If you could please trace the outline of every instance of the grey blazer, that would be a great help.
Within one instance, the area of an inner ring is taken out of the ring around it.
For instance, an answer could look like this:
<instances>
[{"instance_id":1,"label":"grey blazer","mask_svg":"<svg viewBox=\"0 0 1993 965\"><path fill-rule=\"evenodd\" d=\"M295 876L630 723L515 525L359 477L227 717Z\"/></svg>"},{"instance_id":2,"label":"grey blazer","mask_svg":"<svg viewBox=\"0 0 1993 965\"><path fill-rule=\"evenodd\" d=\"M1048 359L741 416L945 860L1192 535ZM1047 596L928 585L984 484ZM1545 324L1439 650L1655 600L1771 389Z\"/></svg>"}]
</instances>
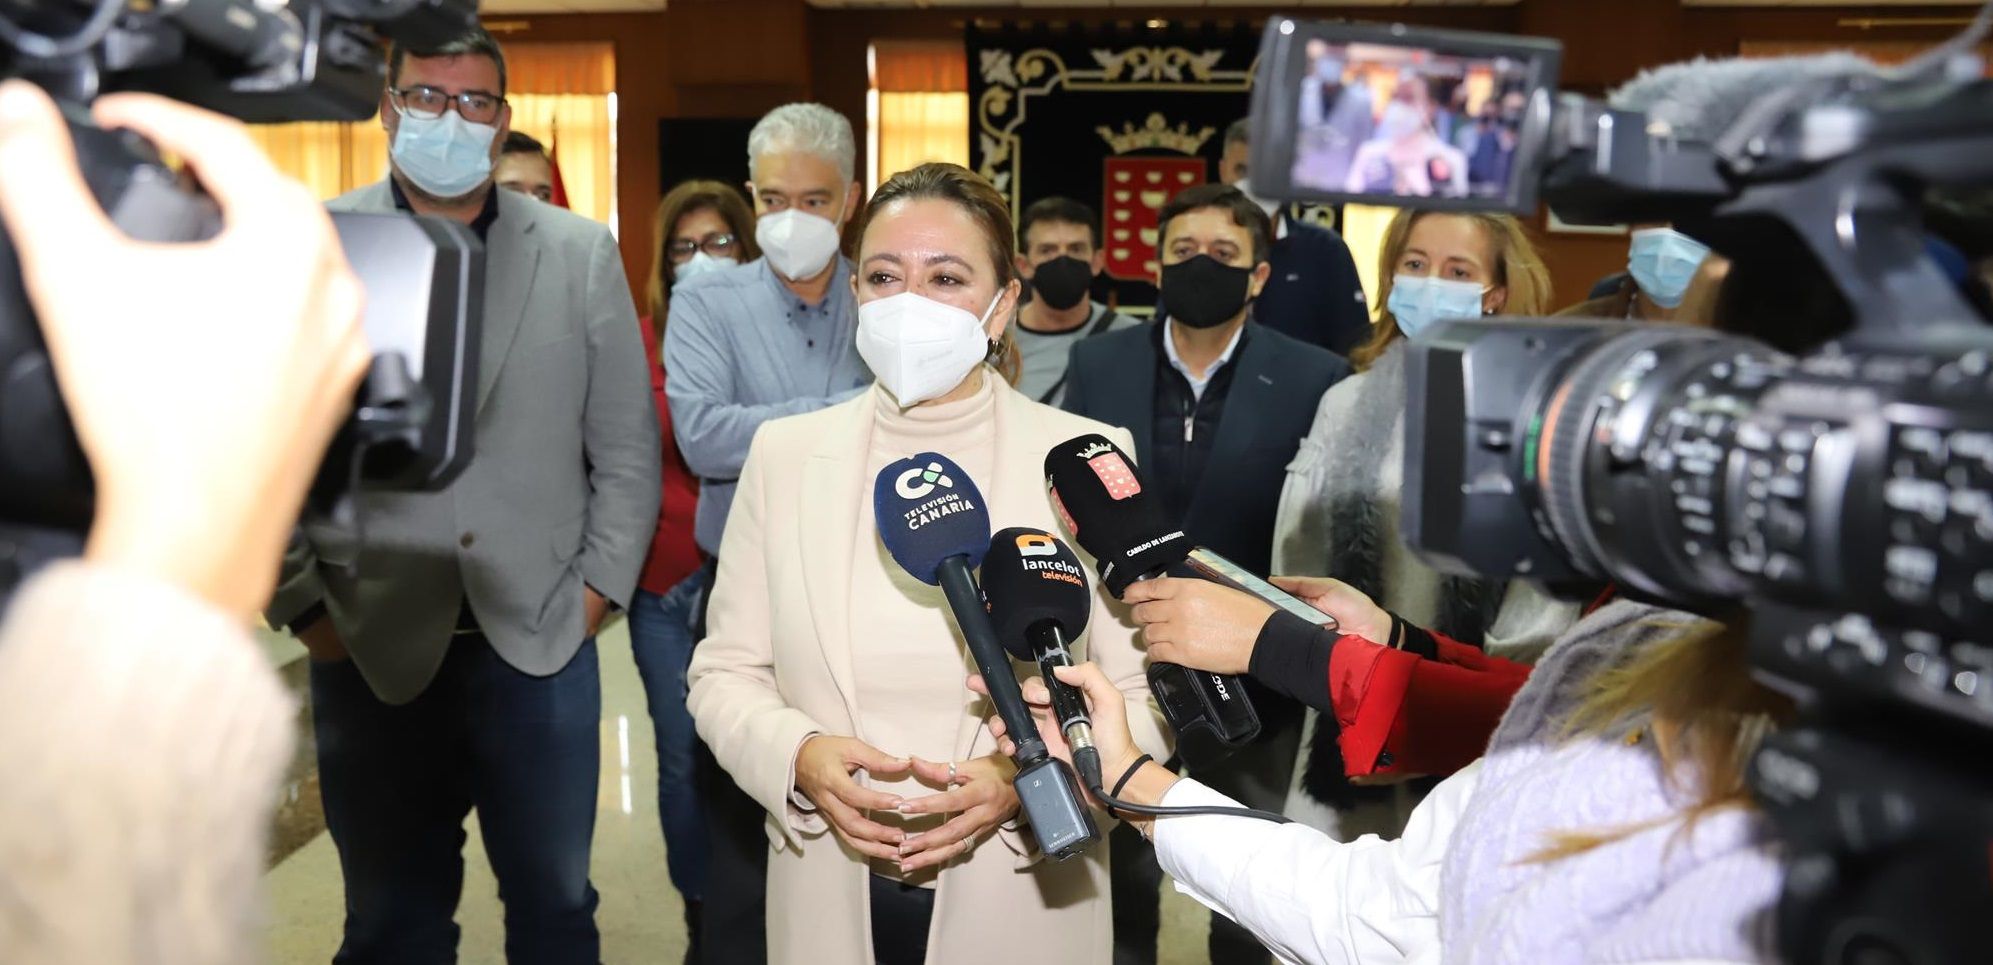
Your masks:
<instances>
[{"instance_id":1,"label":"grey blazer","mask_svg":"<svg viewBox=\"0 0 1993 965\"><path fill-rule=\"evenodd\" d=\"M284 626L321 601L362 675L386 703L406 703L424 690L442 663L466 598L490 644L509 664L530 675L550 675L566 665L585 639L584 584L619 606L628 606L655 528L661 493L660 432L641 340L617 245L604 226L526 197L498 190L499 215L487 236L486 290L472 463L441 493L363 493L357 503L364 537L323 522L307 522L291 546L267 617L273 626ZM393 212L393 196L385 180L329 202L334 211Z\"/></svg>"}]
</instances>

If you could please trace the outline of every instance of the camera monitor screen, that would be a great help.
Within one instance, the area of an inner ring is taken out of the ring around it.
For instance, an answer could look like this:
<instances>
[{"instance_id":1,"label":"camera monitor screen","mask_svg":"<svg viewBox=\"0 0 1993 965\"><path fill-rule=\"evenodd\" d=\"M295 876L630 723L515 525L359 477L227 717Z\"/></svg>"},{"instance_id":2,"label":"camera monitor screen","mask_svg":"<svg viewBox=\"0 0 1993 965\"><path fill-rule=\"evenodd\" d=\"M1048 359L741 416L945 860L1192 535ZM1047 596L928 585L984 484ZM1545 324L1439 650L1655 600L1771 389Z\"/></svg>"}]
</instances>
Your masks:
<instances>
[{"instance_id":1,"label":"camera monitor screen","mask_svg":"<svg viewBox=\"0 0 1993 965\"><path fill-rule=\"evenodd\" d=\"M1536 158L1545 137L1560 51L1555 43L1450 31L1274 19L1268 27L1255 84L1250 171L1255 193L1272 198L1445 208L1524 211L1534 207Z\"/></svg>"}]
</instances>

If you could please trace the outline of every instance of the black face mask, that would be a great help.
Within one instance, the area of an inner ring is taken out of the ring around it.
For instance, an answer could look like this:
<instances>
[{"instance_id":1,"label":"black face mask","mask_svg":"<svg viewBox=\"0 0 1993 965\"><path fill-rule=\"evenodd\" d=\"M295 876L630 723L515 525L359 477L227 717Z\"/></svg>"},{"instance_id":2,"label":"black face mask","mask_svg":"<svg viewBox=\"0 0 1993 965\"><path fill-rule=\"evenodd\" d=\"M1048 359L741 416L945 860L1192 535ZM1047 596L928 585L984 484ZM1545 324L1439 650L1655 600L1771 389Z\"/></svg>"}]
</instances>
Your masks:
<instances>
[{"instance_id":1,"label":"black face mask","mask_svg":"<svg viewBox=\"0 0 1993 965\"><path fill-rule=\"evenodd\" d=\"M1036 265L1031 280L1034 295L1048 308L1062 311L1075 307L1087 297L1093 275L1090 263L1071 256L1061 256Z\"/></svg>"},{"instance_id":2,"label":"black face mask","mask_svg":"<svg viewBox=\"0 0 1993 965\"><path fill-rule=\"evenodd\" d=\"M1192 328L1203 329L1219 326L1238 315L1247 303L1252 271L1248 268L1227 266L1207 255L1200 254L1182 262L1163 266L1161 274L1161 295L1169 317Z\"/></svg>"}]
</instances>

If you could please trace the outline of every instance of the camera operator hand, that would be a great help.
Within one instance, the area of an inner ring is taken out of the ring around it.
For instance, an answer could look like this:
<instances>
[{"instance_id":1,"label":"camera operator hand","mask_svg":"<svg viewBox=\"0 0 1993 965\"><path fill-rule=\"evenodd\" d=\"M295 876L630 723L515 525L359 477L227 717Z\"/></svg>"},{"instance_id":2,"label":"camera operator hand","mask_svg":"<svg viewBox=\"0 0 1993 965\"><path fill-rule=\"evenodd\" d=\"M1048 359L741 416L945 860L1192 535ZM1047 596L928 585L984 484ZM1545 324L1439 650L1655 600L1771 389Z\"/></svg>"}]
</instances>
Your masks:
<instances>
[{"instance_id":1,"label":"camera operator hand","mask_svg":"<svg viewBox=\"0 0 1993 965\"><path fill-rule=\"evenodd\" d=\"M82 179L67 130L52 101L30 83L6 81L0 95L0 214L18 251L22 274L80 442L94 472L98 504L86 556L179 585L236 616L255 612L272 592L279 560L323 451L347 412L370 357L360 324L362 289L345 261L328 215L304 186L274 170L238 122L159 97L121 94L100 98L92 111L99 125L132 129L183 160L219 204L225 225L212 240L167 246L134 241L109 222Z\"/></svg>"}]
</instances>

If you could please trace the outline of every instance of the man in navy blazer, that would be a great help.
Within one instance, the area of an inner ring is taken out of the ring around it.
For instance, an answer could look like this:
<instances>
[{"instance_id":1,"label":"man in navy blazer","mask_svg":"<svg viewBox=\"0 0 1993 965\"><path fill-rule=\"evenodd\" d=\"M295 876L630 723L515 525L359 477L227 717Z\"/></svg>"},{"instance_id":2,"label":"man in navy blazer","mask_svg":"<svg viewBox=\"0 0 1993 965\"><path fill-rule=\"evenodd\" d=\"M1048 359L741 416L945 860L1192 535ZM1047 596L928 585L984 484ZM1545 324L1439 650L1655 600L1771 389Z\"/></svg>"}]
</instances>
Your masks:
<instances>
[{"instance_id":1,"label":"man in navy blazer","mask_svg":"<svg viewBox=\"0 0 1993 965\"><path fill-rule=\"evenodd\" d=\"M1172 317L1155 324L1096 335L1073 346L1063 408L1131 431L1143 477L1192 539L1256 573L1267 573L1277 505L1288 465L1306 435L1322 395L1351 370L1344 358L1254 322L1254 302L1271 275L1272 225L1262 207L1233 186L1210 183L1182 192L1159 212L1158 280ZM1284 802L1298 744L1299 708L1255 695L1263 720L1262 739L1219 763L1196 765L1196 777L1252 807L1278 811ZM1159 872L1138 834L1114 836L1114 906L1117 962L1154 962ZM1211 959L1228 963L1268 961L1267 953L1247 932L1220 916L1212 922Z\"/></svg>"}]
</instances>

